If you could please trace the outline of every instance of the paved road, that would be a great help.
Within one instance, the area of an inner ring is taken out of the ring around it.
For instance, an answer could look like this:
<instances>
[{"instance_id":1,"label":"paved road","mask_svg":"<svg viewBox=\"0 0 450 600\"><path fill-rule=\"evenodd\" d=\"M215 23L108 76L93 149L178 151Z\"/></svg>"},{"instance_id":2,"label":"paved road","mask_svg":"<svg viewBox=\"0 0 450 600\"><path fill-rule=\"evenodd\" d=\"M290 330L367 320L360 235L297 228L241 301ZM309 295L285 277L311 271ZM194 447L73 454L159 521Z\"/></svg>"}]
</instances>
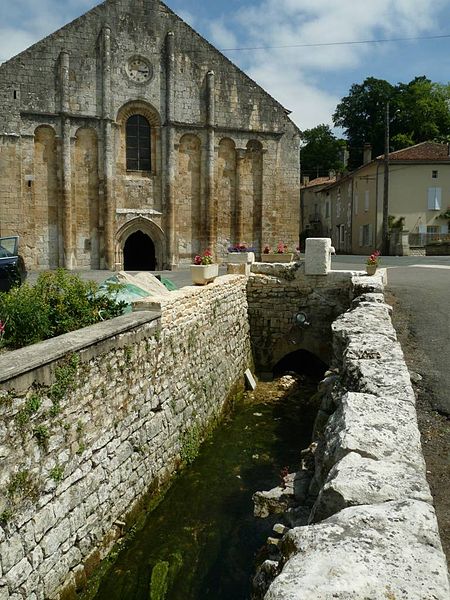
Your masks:
<instances>
[{"instance_id":1,"label":"paved road","mask_svg":"<svg viewBox=\"0 0 450 600\"><path fill-rule=\"evenodd\" d=\"M388 268L388 288L397 298L401 309L408 312L410 329L416 340L419 362L415 367L421 375L426 375L433 390L433 396L430 400L434 408L450 416L450 256L443 257L384 257L382 266ZM349 256L334 256L333 261L333 269L358 268L364 265L365 257Z\"/></svg>"}]
</instances>

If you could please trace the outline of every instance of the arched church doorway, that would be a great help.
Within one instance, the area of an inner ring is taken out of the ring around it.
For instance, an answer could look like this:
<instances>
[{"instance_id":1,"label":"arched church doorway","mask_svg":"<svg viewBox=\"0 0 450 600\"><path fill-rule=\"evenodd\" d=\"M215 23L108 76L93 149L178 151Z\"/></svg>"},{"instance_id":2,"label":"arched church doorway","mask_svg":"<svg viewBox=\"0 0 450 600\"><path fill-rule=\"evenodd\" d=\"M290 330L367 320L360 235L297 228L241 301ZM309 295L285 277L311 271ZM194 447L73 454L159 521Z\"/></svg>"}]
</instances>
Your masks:
<instances>
[{"instance_id":1,"label":"arched church doorway","mask_svg":"<svg viewBox=\"0 0 450 600\"><path fill-rule=\"evenodd\" d=\"M130 235L126 240L123 251L124 263L124 270L129 271L154 271L156 268L155 246L153 240L146 234L139 230Z\"/></svg>"}]
</instances>

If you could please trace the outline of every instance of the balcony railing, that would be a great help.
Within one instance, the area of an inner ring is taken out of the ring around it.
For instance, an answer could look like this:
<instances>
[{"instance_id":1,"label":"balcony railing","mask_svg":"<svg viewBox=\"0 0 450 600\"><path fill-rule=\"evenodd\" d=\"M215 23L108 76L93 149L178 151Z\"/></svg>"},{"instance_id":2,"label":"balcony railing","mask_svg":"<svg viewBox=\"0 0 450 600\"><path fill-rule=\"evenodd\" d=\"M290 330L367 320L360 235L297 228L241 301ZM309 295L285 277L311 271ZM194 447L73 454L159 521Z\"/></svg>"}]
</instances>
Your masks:
<instances>
[{"instance_id":1,"label":"balcony railing","mask_svg":"<svg viewBox=\"0 0 450 600\"><path fill-rule=\"evenodd\" d=\"M409 239L409 245L413 247L423 247L431 242L436 241L450 241L450 233L410 233L408 237Z\"/></svg>"}]
</instances>

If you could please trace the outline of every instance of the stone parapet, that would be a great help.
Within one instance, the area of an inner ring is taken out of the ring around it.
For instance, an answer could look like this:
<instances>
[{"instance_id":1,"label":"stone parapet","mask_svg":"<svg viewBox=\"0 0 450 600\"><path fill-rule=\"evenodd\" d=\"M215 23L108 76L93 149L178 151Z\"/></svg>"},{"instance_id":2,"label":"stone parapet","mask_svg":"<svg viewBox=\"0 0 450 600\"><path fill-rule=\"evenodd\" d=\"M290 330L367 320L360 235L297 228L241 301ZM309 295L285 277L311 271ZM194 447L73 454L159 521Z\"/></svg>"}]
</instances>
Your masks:
<instances>
[{"instance_id":1,"label":"stone parapet","mask_svg":"<svg viewBox=\"0 0 450 600\"><path fill-rule=\"evenodd\" d=\"M186 458L186 448L199 443L208 429L216 422L228 399L244 385L244 372L252 364L248 322L245 276L229 276L202 288L187 288L148 303L156 312L140 311L7 354L0 370L0 456L2 463L0 480L0 599L76 598L87 576L133 522L132 518L150 490L157 492Z\"/></svg>"},{"instance_id":2,"label":"stone parapet","mask_svg":"<svg viewBox=\"0 0 450 600\"><path fill-rule=\"evenodd\" d=\"M384 303L382 278L355 276L354 287L361 295L353 299L352 308L333 322L334 375L326 378L320 388L323 399L315 429L318 443L315 453L315 470L309 490L310 516L309 525L291 528L280 541L281 559L275 567L272 561L260 571L277 574L264 596L264 600L284 600L296 598L304 600L358 600L390 598L449 600L450 594L446 562L439 537L438 526L426 475L415 409L415 397L403 355L390 319L391 308Z\"/></svg>"}]
</instances>

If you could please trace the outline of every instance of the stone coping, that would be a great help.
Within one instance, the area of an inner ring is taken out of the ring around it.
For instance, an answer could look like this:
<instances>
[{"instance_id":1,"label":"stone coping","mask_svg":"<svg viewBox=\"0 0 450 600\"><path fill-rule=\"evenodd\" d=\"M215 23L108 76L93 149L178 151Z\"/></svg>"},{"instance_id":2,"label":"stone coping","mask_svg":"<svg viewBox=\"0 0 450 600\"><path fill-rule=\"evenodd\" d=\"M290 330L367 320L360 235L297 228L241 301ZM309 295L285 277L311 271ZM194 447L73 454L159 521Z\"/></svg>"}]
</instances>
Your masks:
<instances>
[{"instance_id":1,"label":"stone coping","mask_svg":"<svg viewBox=\"0 0 450 600\"><path fill-rule=\"evenodd\" d=\"M395 598L448 600L450 596L446 562L439 537L438 525L427 480L415 408L415 398L406 364L391 321L389 306L384 303L383 287L385 270L378 269L376 276L358 275L353 278L354 291L361 294L353 299L352 308L335 320L332 326L334 348L333 375L324 379L320 386L322 401L315 427L315 467L306 504L313 507L307 524L292 522L292 527L279 541L282 559L274 568L275 576L264 596L264 600L286 600L296 598L304 600L357 600Z\"/></svg>"},{"instance_id":2,"label":"stone coping","mask_svg":"<svg viewBox=\"0 0 450 600\"><path fill-rule=\"evenodd\" d=\"M169 295L160 296L156 295L138 299L132 303L133 311L137 312L142 311L160 311L182 300L188 299L207 292L211 292L221 286L234 284L247 279L244 275L234 275L224 275L216 277L213 281L205 285L199 285L185 286L181 289L172 291Z\"/></svg>"},{"instance_id":3,"label":"stone coping","mask_svg":"<svg viewBox=\"0 0 450 600\"><path fill-rule=\"evenodd\" d=\"M30 371L35 370L59 359L71 352L79 351L112 337L159 319L161 315L158 311L143 311L138 313L127 314L71 332L16 350L3 354L0 359L0 383L20 376Z\"/></svg>"}]
</instances>

